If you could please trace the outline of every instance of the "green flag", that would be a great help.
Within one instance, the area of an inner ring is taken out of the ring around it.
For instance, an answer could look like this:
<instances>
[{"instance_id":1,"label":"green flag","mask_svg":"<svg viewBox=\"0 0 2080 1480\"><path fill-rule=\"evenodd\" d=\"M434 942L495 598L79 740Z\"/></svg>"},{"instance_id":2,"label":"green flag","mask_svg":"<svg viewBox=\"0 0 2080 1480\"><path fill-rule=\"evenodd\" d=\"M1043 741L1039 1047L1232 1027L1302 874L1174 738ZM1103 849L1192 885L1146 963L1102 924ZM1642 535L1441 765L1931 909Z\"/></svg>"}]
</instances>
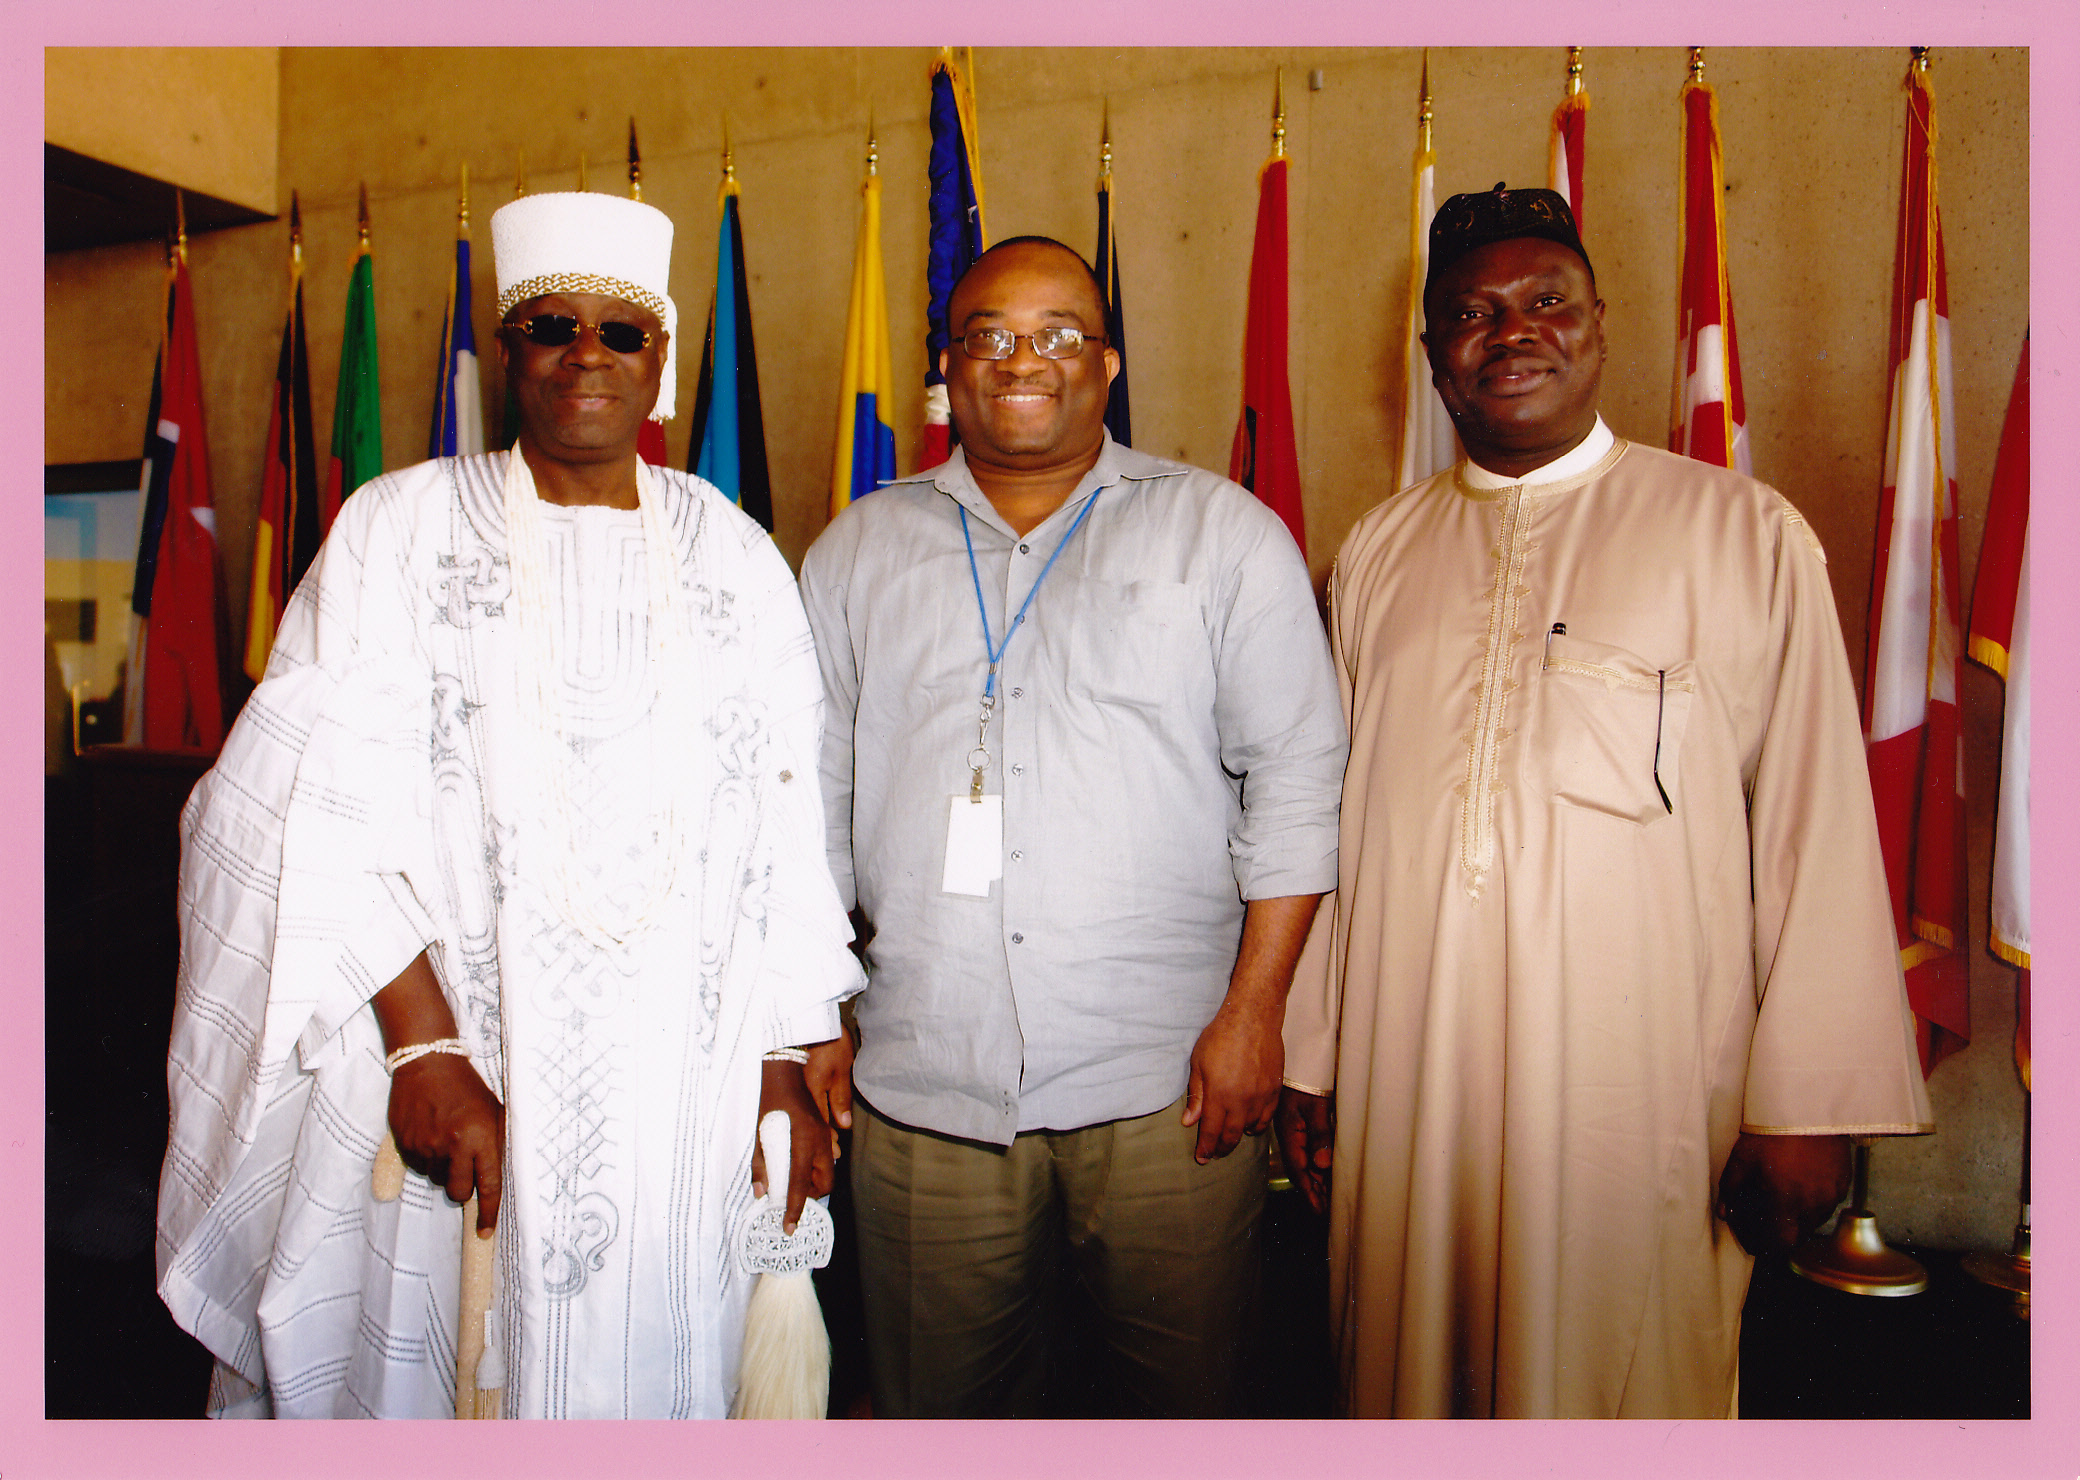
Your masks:
<instances>
[{"instance_id":1,"label":"green flag","mask_svg":"<svg viewBox=\"0 0 2080 1480\"><path fill-rule=\"evenodd\" d=\"M372 263L364 221L362 247L350 279L339 376L335 397L330 460L320 511L321 530L328 530L344 498L383 470L377 342Z\"/></svg>"}]
</instances>

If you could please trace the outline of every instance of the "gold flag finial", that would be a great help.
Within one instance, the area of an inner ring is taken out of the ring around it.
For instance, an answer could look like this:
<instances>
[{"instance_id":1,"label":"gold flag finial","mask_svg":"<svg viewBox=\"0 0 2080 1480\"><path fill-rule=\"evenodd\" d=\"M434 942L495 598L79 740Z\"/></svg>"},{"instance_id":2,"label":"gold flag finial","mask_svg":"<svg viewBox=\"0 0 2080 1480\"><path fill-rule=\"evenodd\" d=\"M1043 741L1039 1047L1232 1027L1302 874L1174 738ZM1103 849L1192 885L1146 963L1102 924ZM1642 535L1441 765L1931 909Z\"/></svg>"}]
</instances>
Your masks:
<instances>
[{"instance_id":1,"label":"gold flag finial","mask_svg":"<svg viewBox=\"0 0 2080 1480\"><path fill-rule=\"evenodd\" d=\"M1925 74L1931 69L1931 47L1910 47L1911 57L1911 70Z\"/></svg>"},{"instance_id":2,"label":"gold flag finial","mask_svg":"<svg viewBox=\"0 0 2080 1480\"><path fill-rule=\"evenodd\" d=\"M641 166L635 122L631 115L629 125L628 162L628 174L630 190L630 198L638 201L642 200L641 177Z\"/></svg>"},{"instance_id":3,"label":"gold flag finial","mask_svg":"<svg viewBox=\"0 0 2080 1480\"><path fill-rule=\"evenodd\" d=\"M1109 97L1103 101L1101 116L1101 130L1100 187L1109 188L1112 177L1113 152L1109 123Z\"/></svg>"},{"instance_id":4,"label":"gold flag finial","mask_svg":"<svg viewBox=\"0 0 2080 1480\"><path fill-rule=\"evenodd\" d=\"M870 110L869 128L866 158L866 173L869 178L878 175L878 144L875 133L873 117Z\"/></svg>"},{"instance_id":5,"label":"gold flag finial","mask_svg":"<svg viewBox=\"0 0 2080 1480\"><path fill-rule=\"evenodd\" d=\"M1422 65L1419 106L1417 122L1419 131L1418 149L1426 154L1431 148L1433 113L1433 99L1428 77L1428 51L1425 47Z\"/></svg>"},{"instance_id":6,"label":"gold flag finial","mask_svg":"<svg viewBox=\"0 0 2080 1480\"><path fill-rule=\"evenodd\" d=\"M359 187L358 223L359 248L361 252L366 253L370 251L370 216L367 190L364 180Z\"/></svg>"},{"instance_id":7,"label":"gold flag finial","mask_svg":"<svg viewBox=\"0 0 2080 1480\"><path fill-rule=\"evenodd\" d=\"M468 182L468 166L466 162L461 165L458 201L458 237L467 238L469 233Z\"/></svg>"},{"instance_id":8,"label":"gold flag finial","mask_svg":"<svg viewBox=\"0 0 2080 1480\"><path fill-rule=\"evenodd\" d=\"M1564 95L1571 97L1579 95L1583 89L1582 47L1578 46L1568 46L1567 77Z\"/></svg>"},{"instance_id":9,"label":"gold flag finial","mask_svg":"<svg viewBox=\"0 0 2080 1480\"><path fill-rule=\"evenodd\" d=\"M516 170L513 194L515 199L522 197L527 194L526 169L524 150L516 150Z\"/></svg>"},{"instance_id":10,"label":"gold flag finial","mask_svg":"<svg viewBox=\"0 0 2080 1480\"><path fill-rule=\"evenodd\" d=\"M1274 158L1286 157L1285 133L1285 111L1282 84L1282 67L1275 70L1275 80L1272 154Z\"/></svg>"},{"instance_id":11,"label":"gold flag finial","mask_svg":"<svg viewBox=\"0 0 2080 1480\"><path fill-rule=\"evenodd\" d=\"M171 247L170 258L184 264L187 259L187 247L188 241L185 220L184 194L180 187L175 187L175 229Z\"/></svg>"},{"instance_id":12,"label":"gold flag finial","mask_svg":"<svg viewBox=\"0 0 2080 1480\"><path fill-rule=\"evenodd\" d=\"M724 184L727 185L735 181L733 154L726 109L722 116L722 173Z\"/></svg>"},{"instance_id":13,"label":"gold flag finial","mask_svg":"<svg viewBox=\"0 0 2080 1480\"><path fill-rule=\"evenodd\" d=\"M1689 79L1692 83L1703 84L1705 80L1704 48L1691 46L1688 50L1689 60Z\"/></svg>"},{"instance_id":14,"label":"gold flag finial","mask_svg":"<svg viewBox=\"0 0 2080 1480\"><path fill-rule=\"evenodd\" d=\"M292 273L300 273L302 262L302 229L300 215L300 199L298 193L292 189L292 202L290 230Z\"/></svg>"}]
</instances>

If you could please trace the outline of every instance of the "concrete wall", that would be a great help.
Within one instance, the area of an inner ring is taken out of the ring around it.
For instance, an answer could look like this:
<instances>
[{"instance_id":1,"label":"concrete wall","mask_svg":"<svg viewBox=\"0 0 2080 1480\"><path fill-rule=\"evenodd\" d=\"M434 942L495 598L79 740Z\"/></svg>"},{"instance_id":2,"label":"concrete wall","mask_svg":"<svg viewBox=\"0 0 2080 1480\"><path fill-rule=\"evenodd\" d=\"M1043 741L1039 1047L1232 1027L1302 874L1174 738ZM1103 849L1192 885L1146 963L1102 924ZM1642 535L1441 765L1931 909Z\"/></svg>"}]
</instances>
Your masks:
<instances>
[{"instance_id":1,"label":"concrete wall","mask_svg":"<svg viewBox=\"0 0 2080 1480\"><path fill-rule=\"evenodd\" d=\"M316 422L328 428L359 182L372 196L387 461L410 463L425 447L460 165L471 169L478 338L488 357L493 285L485 220L510 194L521 153L530 190L573 188L583 152L592 189L620 190L630 102L640 107L645 195L679 223L672 271L687 361L669 447L683 464L701 322L713 284L715 195L725 114L739 178L781 549L795 561L824 522L859 181L869 117L879 135L896 378L899 464L910 471L921 412L927 50L464 51L285 49L280 54L280 197L303 196ZM1242 323L1258 170L1268 150L1274 68L1284 66L1291 173L1293 387L1312 564L1321 578L1346 530L1389 486L1401 395L1398 336L1407 263L1409 176L1421 54L1413 49L983 49L975 59L989 235L1039 232L1091 247L1100 120L1110 107L1137 446L1224 468L1239 402ZM1884 445L1887 331L1903 115L1904 49L1715 49L1706 58L1721 99L1731 267L1756 468L1803 509L1825 544L1853 665L1859 672ZM1939 51L1942 204L1949 257L1965 572L1974 571L1999 428L2028 314L2027 51ZM1589 49L1584 59L1591 104L1584 217L1613 342L1603 410L1621 435L1664 441L1672 382L1682 49ZM2006 1247L2019 1185L2021 1094L2009 1059L2013 973L1974 949L1975 1043L1933 1077L1940 1134L1875 1153L1874 1198L1891 1235L1946 1246ZM238 624L286 280L285 224L213 232L192 245L220 524ZM49 321L84 315L108 335L92 357L47 345L47 455L53 462L137 455L161 269L156 248L118 248L49 260ZM1563 50L1433 49L1438 193L1544 181L1547 119L1562 90ZM1982 934L2000 703L1999 684L1973 667L1965 684L1975 940ZM503 391L486 363L486 417L495 422Z\"/></svg>"},{"instance_id":2,"label":"concrete wall","mask_svg":"<svg viewBox=\"0 0 2080 1480\"><path fill-rule=\"evenodd\" d=\"M270 214L277 209L278 130L280 115L278 48L53 48L46 52L46 141L148 176Z\"/></svg>"}]
</instances>

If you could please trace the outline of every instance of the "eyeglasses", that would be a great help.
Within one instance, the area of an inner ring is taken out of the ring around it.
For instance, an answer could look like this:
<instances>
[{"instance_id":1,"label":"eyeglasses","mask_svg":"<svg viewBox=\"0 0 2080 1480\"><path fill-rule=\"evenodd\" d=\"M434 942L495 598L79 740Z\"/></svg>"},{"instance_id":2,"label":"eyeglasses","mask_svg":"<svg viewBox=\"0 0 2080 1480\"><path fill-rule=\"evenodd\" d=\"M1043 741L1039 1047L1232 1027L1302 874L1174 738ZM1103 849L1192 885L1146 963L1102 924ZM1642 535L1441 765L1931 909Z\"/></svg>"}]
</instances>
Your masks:
<instances>
[{"instance_id":1,"label":"eyeglasses","mask_svg":"<svg viewBox=\"0 0 2080 1480\"><path fill-rule=\"evenodd\" d=\"M1015 353L1017 341L1027 339L1037 357L1056 360L1075 358L1080 354L1086 342L1106 343L1103 336L1088 334L1074 326L1058 325L1044 328L1029 335L1019 335L999 327L981 327L969 331L958 341L968 358L993 361L1008 359Z\"/></svg>"},{"instance_id":2,"label":"eyeglasses","mask_svg":"<svg viewBox=\"0 0 2080 1480\"><path fill-rule=\"evenodd\" d=\"M529 319L505 324L501 327L515 330L532 343L545 347L565 347L576 341L584 324L572 315L542 314ZM629 322L608 320L591 325L601 345L611 352L624 355L633 354L648 346L653 338L651 332Z\"/></svg>"}]
</instances>

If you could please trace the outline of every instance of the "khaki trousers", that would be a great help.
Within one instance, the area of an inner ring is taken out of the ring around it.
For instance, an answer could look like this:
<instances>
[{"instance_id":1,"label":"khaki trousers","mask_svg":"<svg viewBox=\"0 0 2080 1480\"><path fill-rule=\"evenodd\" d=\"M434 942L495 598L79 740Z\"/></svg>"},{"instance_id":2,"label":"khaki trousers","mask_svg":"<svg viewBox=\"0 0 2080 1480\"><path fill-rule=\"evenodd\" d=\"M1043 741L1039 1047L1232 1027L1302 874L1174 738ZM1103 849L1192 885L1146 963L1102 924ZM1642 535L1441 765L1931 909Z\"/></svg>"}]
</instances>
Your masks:
<instances>
[{"instance_id":1,"label":"khaki trousers","mask_svg":"<svg viewBox=\"0 0 2080 1480\"><path fill-rule=\"evenodd\" d=\"M876 1417L1042 1417L1052 1277L1066 1244L1071 1269L1096 1310L1110 1365L1102 1388L1126 1417L1216 1417L1230 1414L1259 1280L1258 1226L1266 1188L1268 1136L1247 1136L1232 1154L1201 1167L1192 1158L1197 1129L1179 1126L1183 1100L1151 1115L1069 1131L1021 1133L1008 1148L952 1138L891 1123L860 1101L850 1155L872 1397Z\"/></svg>"}]
</instances>

